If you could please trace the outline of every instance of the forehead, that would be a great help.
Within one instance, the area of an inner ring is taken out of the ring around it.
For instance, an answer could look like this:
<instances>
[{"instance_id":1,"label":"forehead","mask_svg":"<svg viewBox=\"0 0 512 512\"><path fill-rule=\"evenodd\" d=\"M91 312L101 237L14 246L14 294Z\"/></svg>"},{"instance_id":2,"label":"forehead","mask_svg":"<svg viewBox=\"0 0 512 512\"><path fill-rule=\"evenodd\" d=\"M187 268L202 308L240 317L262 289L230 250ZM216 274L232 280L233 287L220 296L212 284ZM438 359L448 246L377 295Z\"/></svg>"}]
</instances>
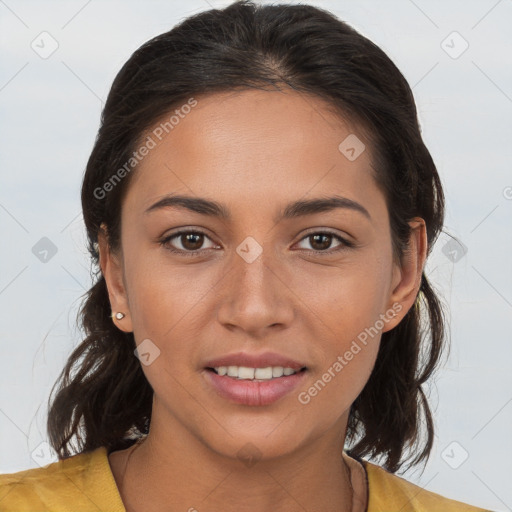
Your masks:
<instances>
[{"instance_id":1,"label":"forehead","mask_svg":"<svg viewBox=\"0 0 512 512\"><path fill-rule=\"evenodd\" d=\"M241 198L252 199L261 205L288 200L290 196L302 197L308 194L315 195L336 192L352 199L376 192L372 174L370 149L363 133L353 124L333 111L329 104L319 98L296 92L245 90L196 97L197 104L191 109L184 109L179 116L174 116L172 127L168 122L173 112L166 114L152 126L144 136L154 139L155 145L136 167L126 200L144 209L164 194L186 192L192 195L222 198L223 202L240 202ZM347 158L354 154L346 153L347 145L355 147L357 159ZM163 133L160 139L154 135Z\"/></svg>"}]
</instances>

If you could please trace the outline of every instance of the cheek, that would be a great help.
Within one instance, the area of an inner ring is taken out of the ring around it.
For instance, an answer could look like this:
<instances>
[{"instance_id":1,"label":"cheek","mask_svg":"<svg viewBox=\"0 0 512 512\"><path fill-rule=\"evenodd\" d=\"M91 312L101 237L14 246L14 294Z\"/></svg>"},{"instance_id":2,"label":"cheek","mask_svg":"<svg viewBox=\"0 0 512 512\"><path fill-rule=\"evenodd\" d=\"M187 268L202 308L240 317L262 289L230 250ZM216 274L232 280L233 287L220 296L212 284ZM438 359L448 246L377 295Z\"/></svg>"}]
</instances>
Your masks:
<instances>
[{"instance_id":1,"label":"cheek","mask_svg":"<svg viewBox=\"0 0 512 512\"><path fill-rule=\"evenodd\" d=\"M158 250L134 253L125 262L126 273L129 277L128 292L131 313L133 318L135 335L137 340L137 330L141 335L161 338L164 333L168 333L175 328L180 330L193 317L198 306L207 299L208 293L215 285L215 273L210 269L190 264L186 265L170 264L170 259L165 256L164 248Z\"/></svg>"},{"instance_id":2,"label":"cheek","mask_svg":"<svg viewBox=\"0 0 512 512\"><path fill-rule=\"evenodd\" d=\"M336 266L312 266L306 270L290 274L295 292L300 298L303 304L308 307L318 316L319 326L323 324L327 332L335 333L339 340L346 340L355 336L365 328L372 326L386 307L389 289L390 260L372 251L341 262Z\"/></svg>"},{"instance_id":3,"label":"cheek","mask_svg":"<svg viewBox=\"0 0 512 512\"><path fill-rule=\"evenodd\" d=\"M334 270L331 267L324 277L318 273L303 278L306 286L301 297L308 307L304 309L311 321L310 332L315 332L314 342L316 355L321 362L315 369L307 387L302 390L304 401L316 402L318 407L327 402L335 404L332 412L334 416L347 409L363 389L370 376L378 353L382 329L385 323L380 316L386 312L388 284L385 274L389 269L391 260L374 254Z\"/></svg>"},{"instance_id":4,"label":"cheek","mask_svg":"<svg viewBox=\"0 0 512 512\"><path fill-rule=\"evenodd\" d=\"M157 347L155 351L158 355L154 365L143 366L143 370L151 384L157 387L163 376L163 370L168 371L175 378L187 379L193 370L203 347L197 342L212 320L211 301L221 276L214 266L186 265L171 264L163 251L159 255L157 251L142 253L133 252L125 259L125 266L128 279L127 288L134 335L137 345L148 338Z\"/></svg>"},{"instance_id":5,"label":"cheek","mask_svg":"<svg viewBox=\"0 0 512 512\"><path fill-rule=\"evenodd\" d=\"M329 417L326 421L336 421L343 412L347 411L365 386L372 372L378 352L381 336L380 314L382 313L382 302L379 298L381 293L377 285L378 281L369 272L359 272L354 269L348 275L326 282L323 294L317 293L310 296L311 309L315 314L309 314L311 325L309 332L314 332L311 345L315 347L316 361L318 362L312 370L310 378L300 391L298 402L309 407L308 412L312 418L328 413Z\"/></svg>"},{"instance_id":6,"label":"cheek","mask_svg":"<svg viewBox=\"0 0 512 512\"><path fill-rule=\"evenodd\" d=\"M347 344L340 350L336 351L321 369L313 374L309 380L299 392L298 397L299 403L307 406L311 417L324 415L327 408L332 422L346 412L365 386L373 369L378 351L380 336L376 336L370 343L365 344L356 340Z\"/></svg>"}]
</instances>

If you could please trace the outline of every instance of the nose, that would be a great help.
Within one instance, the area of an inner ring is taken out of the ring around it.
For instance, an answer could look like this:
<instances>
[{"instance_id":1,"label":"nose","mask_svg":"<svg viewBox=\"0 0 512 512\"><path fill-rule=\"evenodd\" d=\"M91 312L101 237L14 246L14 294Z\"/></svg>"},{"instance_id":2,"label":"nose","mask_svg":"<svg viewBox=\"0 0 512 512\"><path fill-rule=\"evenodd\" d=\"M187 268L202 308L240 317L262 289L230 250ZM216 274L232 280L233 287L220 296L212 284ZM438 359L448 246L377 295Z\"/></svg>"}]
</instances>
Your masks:
<instances>
[{"instance_id":1,"label":"nose","mask_svg":"<svg viewBox=\"0 0 512 512\"><path fill-rule=\"evenodd\" d=\"M218 321L227 328L231 330L239 329L255 338L264 338L268 333L269 329L284 329L290 326L294 315L293 293L290 287L291 280L285 268L270 257L270 250L266 249L253 261L247 260L237 254L233 257L233 264L230 271L220 283L220 291L218 313Z\"/></svg>"}]
</instances>

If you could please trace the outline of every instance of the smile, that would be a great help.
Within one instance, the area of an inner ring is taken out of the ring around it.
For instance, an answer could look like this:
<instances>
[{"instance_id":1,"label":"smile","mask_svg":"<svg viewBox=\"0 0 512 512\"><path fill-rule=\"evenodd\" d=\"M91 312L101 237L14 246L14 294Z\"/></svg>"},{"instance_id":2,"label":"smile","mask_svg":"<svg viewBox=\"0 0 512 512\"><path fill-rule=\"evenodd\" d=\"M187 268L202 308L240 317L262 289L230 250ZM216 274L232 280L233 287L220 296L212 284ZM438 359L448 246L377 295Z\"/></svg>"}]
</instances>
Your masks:
<instances>
[{"instance_id":1,"label":"smile","mask_svg":"<svg viewBox=\"0 0 512 512\"><path fill-rule=\"evenodd\" d=\"M282 398L294 390L304 379L307 371L305 367L299 370L283 367L277 367L254 368L239 366L207 368L203 373L208 383L215 390L218 395L227 400L237 404L253 406L262 406L271 404Z\"/></svg>"},{"instance_id":2,"label":"smile","mask_svg":"<svg viewBox=\"0 0 512 512\"><path fill-rule=\"evenodd\" d=\"M292 375L306 369L305 367L298 370L289 367L275 366L270 366L263 368L254 368L242 366L220 366L211 369L221 376L227 375L229 377L246 380L246 379L253 380L258 380L265 381L284 376Z\"/></svg>"}]
</instances>

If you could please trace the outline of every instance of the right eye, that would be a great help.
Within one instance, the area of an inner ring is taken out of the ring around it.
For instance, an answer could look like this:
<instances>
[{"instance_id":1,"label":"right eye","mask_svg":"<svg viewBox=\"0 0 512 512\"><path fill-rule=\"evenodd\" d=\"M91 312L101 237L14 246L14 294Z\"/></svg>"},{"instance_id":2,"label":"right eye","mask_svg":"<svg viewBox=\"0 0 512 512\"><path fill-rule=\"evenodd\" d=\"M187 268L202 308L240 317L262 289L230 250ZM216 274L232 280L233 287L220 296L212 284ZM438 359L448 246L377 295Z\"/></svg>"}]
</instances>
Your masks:
<instances>
[{"instance_id":1,"label":"right eye","mask_svg":"<svg viewBox=\"0 0 512 512\"><path fill-rule=\"evenodd\" d=\"M211 240L206 234L201 231L193 230L181 230L170 235L161 240L160 243L164 248L174 253L187 256L195 256L202 253L203 251L208 249L201 248L205 239ZM176 248L171 242L176 238L181 247ZM216 247L214 246L209 248Z\"/></svg>"}]
</instances>

